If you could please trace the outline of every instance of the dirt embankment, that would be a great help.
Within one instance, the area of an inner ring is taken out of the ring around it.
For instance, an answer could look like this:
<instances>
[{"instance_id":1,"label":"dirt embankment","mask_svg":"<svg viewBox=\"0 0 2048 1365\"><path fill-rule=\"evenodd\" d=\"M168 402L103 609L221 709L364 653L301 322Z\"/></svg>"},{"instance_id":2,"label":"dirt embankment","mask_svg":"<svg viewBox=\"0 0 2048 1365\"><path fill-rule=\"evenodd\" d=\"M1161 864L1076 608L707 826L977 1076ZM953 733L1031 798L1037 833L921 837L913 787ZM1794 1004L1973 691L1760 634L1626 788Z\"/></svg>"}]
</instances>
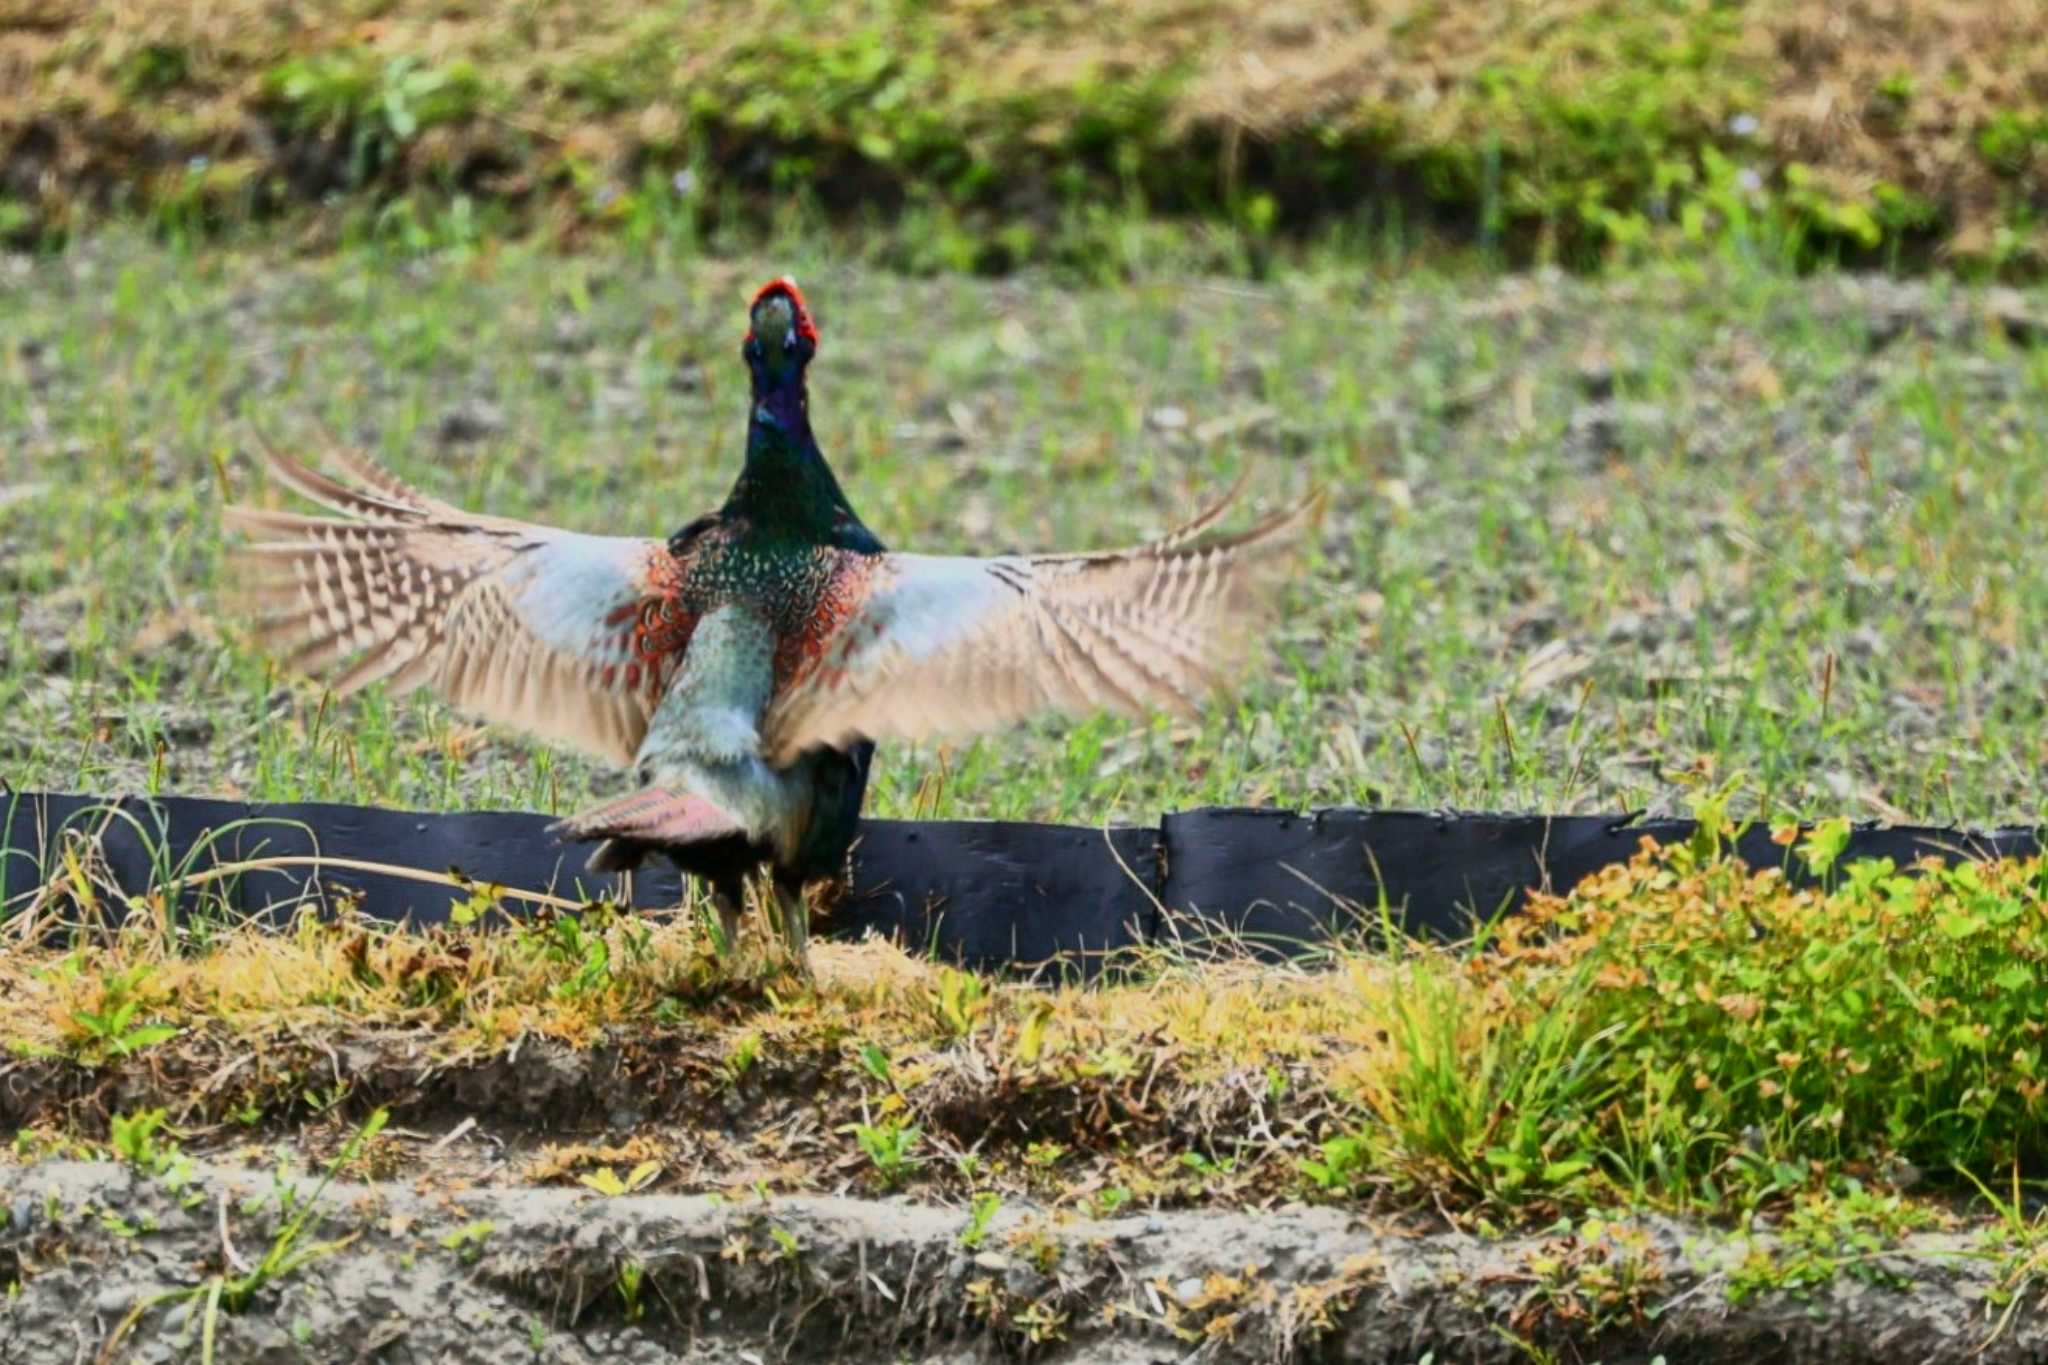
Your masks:
<instances>
[{"instance_id":1,"label":"dirt embankment","mask_svg":"<svg viewBox=\"0 0 2048 1365\"><path fill-rule=\"evenodd\" d=\"M942 210L976 225L903 246L920 265L1002 266L1103 253L1100 216L1109 203L1198 215L1251 241L1361 213L1492 239L1518 253L1592 260L1671 228L1688 238L1751 232L1872 258L1929 248L1991 267L2041 266L2045 239L2038 221L2048 144L2036 9L2004 0L1798 0L1622 6L1587 0L1533 6L1363 6L1344 0L1040 6L708 0L677 12L574 0L505 13L415 0L282 7L248 0L110 6L67 0L0 3L0 239L61 239L105 209L135 210L176 231L358 196L366 204L419 188L465 195L447 228L460 236L485 212L578 231L576 225L716 223L738 203L777 213L792 197L874 219ZM380 222L420 231L427 208Z\"/></svg>"},{"instance_id":2,"label":"dirt embankment","mask_svg":"<svg viewBox=\"0 0 2048 1365\"><path fill-rule=\"evenodd\" d=\"M1532 1347L1565 1348L1588 1360L1856 1361L2037 1359L2048 1346L2048 1319L2021 1311L2002 1327L1985 1299L1993 1268L1952 1235L1917 1234L1867 1268L1801 1295L1769 1290L1732 1307L1727 1289L1771 1239L1732 1239L1656 1219L1615 1227L1593 1241L1571 1235L1496 1239L1368 1225L1341 1210L1291 1205L1269 1212L1194 1212L1063 1221L1023 1207L998 1210L973 1237L969 1212L899 1201L829 1197L603 1196L558 1188L435 1189L424 1181L328 1187L320 1216L291 1249L321 1251L214 1321L214 1359L225 1361L733 1361L774 1359L1167 1361L1172 1360L1521 1360ZM206 1331L208 1276L259 1264L313 1181L227 1166L198 1166L177 1191L120 1164L50 1161L0 1173L0 1276L21 1286L0 1311L0 1357L11 1361L199 1359ZM198 1285L203 1292L141 1312L111 1353L104 1346L137 1304Z\"/></svg>"}]
</instances>

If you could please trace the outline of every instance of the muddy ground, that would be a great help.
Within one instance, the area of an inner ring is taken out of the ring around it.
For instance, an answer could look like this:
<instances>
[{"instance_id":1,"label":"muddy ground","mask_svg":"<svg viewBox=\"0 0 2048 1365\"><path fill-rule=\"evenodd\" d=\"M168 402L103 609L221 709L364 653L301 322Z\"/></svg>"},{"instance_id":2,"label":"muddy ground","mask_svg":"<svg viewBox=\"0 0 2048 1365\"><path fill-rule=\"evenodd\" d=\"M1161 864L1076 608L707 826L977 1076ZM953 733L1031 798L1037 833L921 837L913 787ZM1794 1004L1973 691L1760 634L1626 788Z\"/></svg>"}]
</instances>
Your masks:
<instances>
[{"instance_id":1,"label":"muddy ground","mask_svg":"<svg viewBox=\"0 0 2048 1365\"><path fill-rule=\"evenodd\" d=\"M2033 1360L2048 1350L2048 1321L2022 1306L2004 1325L1986 1299L1994 1267L1954 1234L1915 1234L1863 1269L1806 1292L1778 1288L1734 1305L1729 1292L1759 1251L1785 1251L1768 1232L1744 1239L1660 1220L1635 1220L1593 1238L1566 1233L1487 1240L1464 1233L1362 1220L1342 1210L1291 1204L1261 1212L1192 1212L1065 1220L1026 1207L1004 1207L967 1246L967 1211L902 1200L823 1196L605 1195L573 1189L473 1187L428 1173L373 1184L333 1183L296 1248L322 1248L310 1261L258 1288L238 1312L217 1312L212 1359L231 1362L772 1361L1418 1361L1605 1360L1848 1361ZM289 1210L312 1195L312 1176L205 1163L168 1178L105 1162L54 1160L0 1170L7 1229L0 1241L0 1276L20 1285L0 1310L0 1360L169 1362L203 1359L208 1278L262 1262ZM202 1293L145 1309L109 1351L108 1342L136 1307L197 1287Z\"/></svg>"}]
</instances>

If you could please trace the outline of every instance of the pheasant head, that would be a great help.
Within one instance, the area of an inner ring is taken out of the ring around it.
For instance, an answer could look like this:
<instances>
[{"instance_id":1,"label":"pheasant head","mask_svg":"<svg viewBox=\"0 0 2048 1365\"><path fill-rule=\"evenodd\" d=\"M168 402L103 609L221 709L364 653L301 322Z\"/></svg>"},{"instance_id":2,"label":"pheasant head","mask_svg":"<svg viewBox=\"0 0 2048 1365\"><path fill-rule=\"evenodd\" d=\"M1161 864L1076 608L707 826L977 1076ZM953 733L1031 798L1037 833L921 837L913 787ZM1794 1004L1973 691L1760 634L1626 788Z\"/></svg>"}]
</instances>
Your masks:
<instances>
[{"instance_id":1,"label":"pheasant head","mask_svg":"<svg viewBox=\"0 0 2048 1365\"><path fill-rule=\"evenodd\" d=\"M800 290L792 278L783 275L765 285L755 294L750 311L750 328L741 350L750 370L757 400L769 392L790 388L802 393L804 371L817 349L818 333Z\"/></svg>"},{"instance_id":2,"label":"pheasant head","mask_svg":"<svg viewBox=\"0 0 2048 1365\"><path fill-rule=\"evenodd\" d=\"M744 520L760 535L802 544L843 544L853 548L880 548L855 516L812 433L809 419L806 369L817 351L818 333L801 291L790 277L781 276L760 287L753 299L742 354L751 376L751 398L745 464L720 515Z\"/></svg>"}]
</instances>

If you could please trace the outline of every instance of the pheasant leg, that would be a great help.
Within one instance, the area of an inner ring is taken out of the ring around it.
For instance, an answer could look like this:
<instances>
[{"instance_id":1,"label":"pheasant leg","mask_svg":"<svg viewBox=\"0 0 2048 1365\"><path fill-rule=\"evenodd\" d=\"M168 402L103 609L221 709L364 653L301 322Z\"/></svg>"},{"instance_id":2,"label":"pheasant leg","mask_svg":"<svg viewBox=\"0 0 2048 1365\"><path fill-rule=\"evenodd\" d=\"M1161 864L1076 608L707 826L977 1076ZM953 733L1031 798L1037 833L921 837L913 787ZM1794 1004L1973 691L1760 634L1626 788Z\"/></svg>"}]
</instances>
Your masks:
<instances>
[{"instance_id":1,"label":"pheasant leg","mask_svg":"<svg viewBox=\"0 0 2048 1365\"><path fill-rule=\"evenodd\" d=\"M738 944L739 925L743 903L744 881L720 878L711 882L710 899L717 918L715 949L720 957L731 957Z\"/></svg>"},{"instance_id":2,"label":"pheasant leg","mask_svg":"<svg viewBox=\"0 0 2048 1365\"><path fill-rule=\"evenodd\" d=\"M773 877L773 890L781 923L780 928L791 959L800 971L809 971L808 945L809 909L801 884L779 877Z\"/></svg>"}]
</instances>

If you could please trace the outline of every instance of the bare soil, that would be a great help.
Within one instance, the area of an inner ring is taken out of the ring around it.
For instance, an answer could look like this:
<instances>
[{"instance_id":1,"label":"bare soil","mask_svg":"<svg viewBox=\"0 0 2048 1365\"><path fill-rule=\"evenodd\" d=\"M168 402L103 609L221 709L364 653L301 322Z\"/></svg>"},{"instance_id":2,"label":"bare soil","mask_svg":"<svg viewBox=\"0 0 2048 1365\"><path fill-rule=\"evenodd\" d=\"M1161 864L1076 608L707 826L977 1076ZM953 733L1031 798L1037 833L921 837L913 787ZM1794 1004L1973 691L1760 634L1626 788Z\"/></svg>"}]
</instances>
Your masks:
<instances>
[{"instance_id":1,"label":"bare soil","mask_svg":"<svg viewBox=\"0 0 2048 1365\"><path fill-rule=\"evenodd\" d=\"M1871 1267L1873 1283L1844 1277L1804 1298L1773 1292L1731 1308L1725 1283L1753 1246L1663 1220L1640 1221L1595 1243L1574 1236L1500 1238L1372 1225L1339 1210L1294 1204L1263 1212L1202 1212L1063 1221L1023 1207L999 1211L974 1249L963 1245L964 1211L904 1201L805 1196L737 1200L704 1195L607 1196L555 1188L465 1189L426 1180L329 1186L314 1239L333 1248L218 1322L214 1359L248 1362L919 1360L1413 1360L1516 1361L1544 1342L1587 1360L1853 1361L2036 1360L2048 1345L2048 1320L2021 1312L1976 1356L1997 1322L1981 1300L1990 1272L1950 1235L1920 1234ZM103 1343L137 1303L200 1283L235 1257L255 1261L279 1222L277 1177L265 1170L203 1165L177 1193L123 1165L52 1160L0 1172L10 1227L0 1242L0 1268L22 1286L0 1313L0 1358L15 1361L199 1359L204 1299L144 1312L110 1358ZM1546 1268L1577 1272L1603 1262L1642 1286L1604 1305ZM633 1265L642 1273L636 1295L623 1289Z\"/></svg>"}]
</instances>

